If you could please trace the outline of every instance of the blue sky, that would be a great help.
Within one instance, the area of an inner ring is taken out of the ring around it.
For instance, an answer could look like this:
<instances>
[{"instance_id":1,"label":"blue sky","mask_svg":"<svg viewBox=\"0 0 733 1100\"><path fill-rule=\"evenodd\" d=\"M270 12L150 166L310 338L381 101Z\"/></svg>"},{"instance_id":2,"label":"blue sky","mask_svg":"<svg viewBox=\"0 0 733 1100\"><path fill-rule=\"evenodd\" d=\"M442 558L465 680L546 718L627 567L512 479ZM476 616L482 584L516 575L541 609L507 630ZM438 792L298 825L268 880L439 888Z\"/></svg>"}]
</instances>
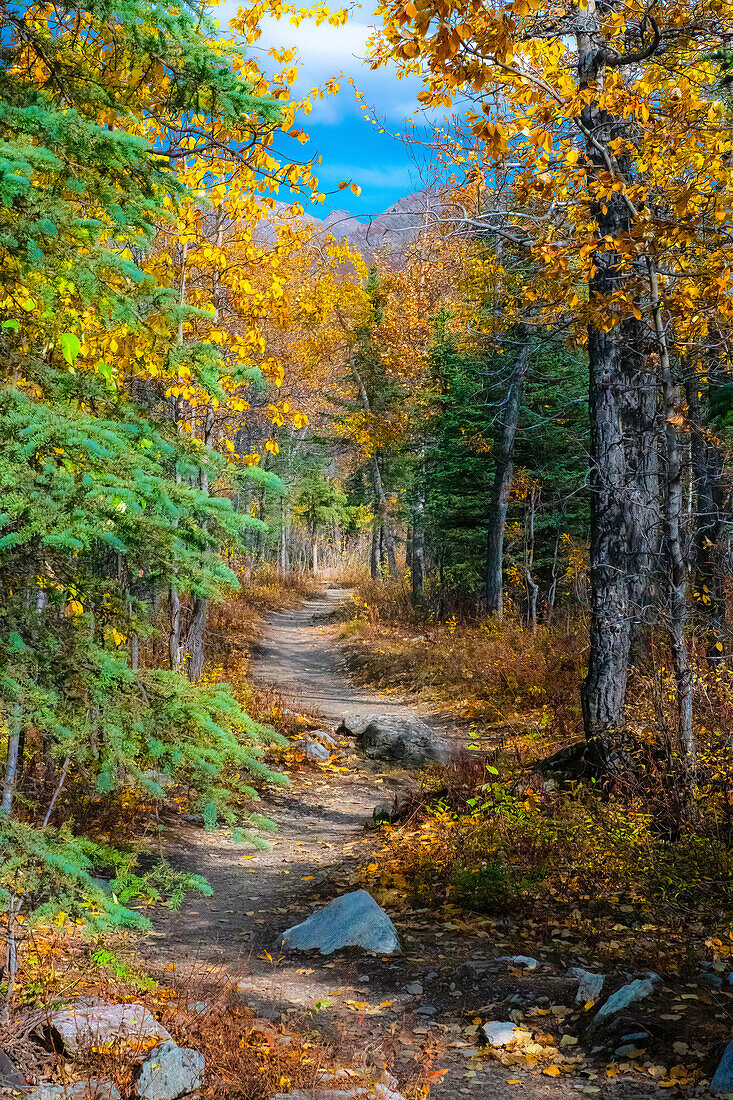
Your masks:
<instances>
[{"instance_id":1,"label":"blue sky","mask_svg":"<svg viewBox=\"0 0 733 1100\"><path fill-rule=\"evenodd\" d=\"M383 68L374 73L364 61L371 29L366 9L356 9L344 27L335 28L306 21L296 28L286 19L279 21L269 17L262 22L263 35L258 45L265 62L267 50L275 45L296 48L302 62L297 90L304 91L342 73L342 91L322 101L317 101L312 112L298 123L311 137L310 146L296 146L300 156L309 156L317 151L324 159L319 172L322 192L335 191L340 180L350 179L361 186L362 192L358 198L348 190L327 196L325 207L309 207L312 214L321 215L328 209L346 209L361 217L377 214L401 197L426 185L415 162L415 153L392 134L404 133L406 117L418 122L416 94L420 89L419 79L399 80L393 69ZM225 0L212 12L222 25L236 13L238 0ZM383 125L377 126L367 119L356 95L354 84Z\"/></svg>"}]
</instances>

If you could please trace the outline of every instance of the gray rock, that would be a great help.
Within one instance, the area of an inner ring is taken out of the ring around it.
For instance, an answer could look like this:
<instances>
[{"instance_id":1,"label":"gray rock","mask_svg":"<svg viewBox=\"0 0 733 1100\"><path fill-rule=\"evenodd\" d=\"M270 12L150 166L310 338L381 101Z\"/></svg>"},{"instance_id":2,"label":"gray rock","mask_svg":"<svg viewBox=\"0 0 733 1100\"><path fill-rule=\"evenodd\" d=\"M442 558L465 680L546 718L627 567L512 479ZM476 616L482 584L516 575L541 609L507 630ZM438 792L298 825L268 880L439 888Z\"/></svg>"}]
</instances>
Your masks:
<instances>
[{"instance_id":1,"label":"gray rock","mask_svg":"<svg viewBox=\"0 0 733 1100\"><path fill-rule=\"evenodd\" d=\"M401 950L397 932L391 920L366 890L357 890L337 898L302 922L284 932L281 941L281 946L291 950L319 950L323 956L346 947L359 947L380 954L392 954Z\"/></svg>"},{"instance_id":2,"label":"gray rock","mask_svg":"<svg viewBox=\"0 0 733 1100\"><path fill-rule=\"evenodd\" d=\"M97 1078L92 1078L87 1081L63 1085L56 1085L48 1084L42 1085L27 1095L29 1100L121 1100L121 1094L117 1088L112 1082Z\"/></svg>"},{"instance_id":3,"label":"gray rock","mask_svg":"<svg viewBox=\"0 0 733 1100\"><path fill-rule=\"evenodd\" d=\"M566 974L567 977L574 980L581 980L587 972L584 968L573 966L567 969Z\"/></svg>"},{"instance_id":4,"label":"gray rock","mask_svg":"<svg viewBox=\"0 0 733 1100\"><path fill-rule=\"evenodd\" d=\"M603 1020L607 1019L633 1004L651 995L654 990L654 983L649 979L637 979L628 983L612 994L595 1015L592 1026L596 1027Z\"/></svg>"},{"instance_id":5,"label":"gray rock","mask_svg":"<svg viewBox=\"0 0 733 1100\"><path fill-rule=\"evenodd\" d=\"M713 1077L711 1081L710 1088L712 1092L725 1094L733 1092L733 1040L727 1045Z\"/></svg>"},{"instance_id":6,"label":"gray rock","mask_svg":"<svg viewBox=\"0 0 733 1100\"><path fill-rule=\"evenodd\" d=\"M497 959L498 962L502 962L509 963L515 966L530 970L534 970L540 966L540 962L535 958L523 955L516 955L514 956L504 956Z\"/></svg>"},{"instance_id":7,"label":"gray rock","mask_svg":"<svg viewBox=\"0 0 733 1100\"><path fill-rule=\"evenodd\" d=\"M422 1015L432 1016L437 1014L437 1010L435 1006L429 1005L422 1005L417 1008L417 1014Z\"/></svg>"},{"instance_id":8,"label":"gray rock","mask_svg":"<svg viewBox=\"0 0 733 1100\"><path fill-rule=\"evenodd\" d=\"M211 1003L207 1001L200 1001L196 1002L192 1002L188 1004L188 1010L193 1013L199 1015L207 1015L211 1010Z\"/></svg>"},{"instance_id":9,"label":"gray rock","mask_svg":"<svg viewBox=\"0 0 733 1100\"><path fill-rule=\"evenodd\" d=\"M372 817L375 824L388 823L392 822L395 811L395 807L393 803L380 803L373 808Z\"/></svg>"},{"instance_id":10,"label":"gray rock","mask_svg":"<svg viewBox=\"0 0 733 1100\"><path fill-rule=\"evenodd\" d=\"M423 986L421 982L413 982L405 986L406 993L414 996L418 995L422 995L423 991Z\"/></svg>"},{"instance_id":11,"label":"gray rock","mask_svg":"<svg viewBox=\"0 0 733 1100\"><path fill-rule=\"evenodd\" d=\"M614 1054L620 1057L626 1057L639 1052L639 1049L635 1043L626 1043L628 1044L623 1044L615 1049Z\"/></svg>"},{"instance_id":12,"label":"gray rock","mask_svg":"<svg viewBox=\"0 0 733 1100\"><path fill-rule=\"evenodd\" d=\"M338 746L336 739L328 732L324 730L314 730L310 732L312 738L320 742L331 750L335 750Z\"/></svg>"},{"instance_id":13,"label":"gray rock","mask_svg":"<svg viewBox=\"0 0 733 1100\"><path fill-rule=\"evenodd\" d=\"M650 1033L647 1031L639 1031L637 1032L629 1033L622 1036L620 1040L622 1044L631 1043L635 1044L641 1041L646 1041L650 1039Z\"/></svg>"},{"instance_id":14,"label":"gray rock","mask_svg":"<svg viewBox=\"0 0 733 1100\"><path fill-rule=\"evenodd\" d=\"M451 748L447 741L437 735L421 719L414 717L402 717L380 716L371 721L356 739L368 758L377 759L411 768L419 768L431 763L446 763L452 756Z\"/></svg>"},{"instance_id":15,"label":"gray rock","mask_svg":"<svg viewBox=\"0 0 733 1100\"><path fill-rule=\"evenodd\" d=\"M305 753L308 760L315 762L324 762L329 760L331 754L325 746L316 741L309 741L305 742Z\"/></svg>"},{"instance_id":16,"label":"gray rock","mask_svg":"<svg viewBox=\"0 0 733 1100\"><path fill-rule=\"evenodd\" d=\"M0 1089L18 1088L26 1085L25 1077L19 1071L15 1064L7 1055L4 1050L0 1049Z\"/></svg>"},{"instance_id":17,"label":"gray rock","mask_svg":"<svg viewBox=\"0 0 733 1100\"><path fill-rule=\"evenodd\" d=\"M134 1046L136 1042L142 1045L154 1038L163 1041L171 1041L171 1035L142 1004L108 1004L79 999L66 1009L53 1012L49 1015L48 1023L57 1046L61 1045L70 1054L92 1047L111 1047L119 1040L124 1040L127 1046Z\"/></svg>"},{"instance_id":18,"label":"gray rock","mask_svg":"<svg viewBox=\"0 0 733 1100\"><path fill-rule=\"evenodd\" d=\"M499 1048L514 1044L520 1045L531 1040L531 1033L518 1027L513 1021L491 1021L484 1025L482 1029L484 1035L491 1046Z\"/></svg>"},{"instance_id":19,"label":"gray rock","mask_svg":"<svg viewBox=\"0 0 733 1100\"><path fill-rule=\"evenodd\" d=\"M597 1002L601 994L605 981L605 975L588 972L583 972L575 998L576 1004L585 1004L589 1002Z\"/></svg>"},{"instance_id":20,"label":"gray rock","mask_svg":"<svg viewBox=\"0 0 733 1100\"><path fill-rule=\"evenodd\" d=\"M341 723L336 732L352 736L357 738L361 736L366 728L373 722L379 719L378 715L371 714L367 715L345 715Z\"/></svg>"},{"instance_id":21,"label":"gray rock","mask_svg":"<svg viewBox=\"0 0 733 1100\"><path fill-rule=\"evenodd\" d=\"M152 1051L150 1056L142 1066L136 1085L137 1093L141 1100L175 1100L203 1086L205 1061L203 1055L192 1049L178 1047L173 1041L163 1043Z\"/></svg>"}]
</instances>

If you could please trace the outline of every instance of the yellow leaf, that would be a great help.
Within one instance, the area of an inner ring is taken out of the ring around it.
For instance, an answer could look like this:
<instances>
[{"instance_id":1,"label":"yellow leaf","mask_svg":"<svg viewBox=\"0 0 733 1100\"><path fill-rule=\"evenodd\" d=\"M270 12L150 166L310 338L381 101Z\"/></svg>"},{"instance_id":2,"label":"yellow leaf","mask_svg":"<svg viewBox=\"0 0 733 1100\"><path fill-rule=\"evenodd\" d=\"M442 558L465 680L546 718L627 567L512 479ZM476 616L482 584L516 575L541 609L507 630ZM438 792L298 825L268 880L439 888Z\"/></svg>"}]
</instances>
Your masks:
<instances>
[{"instance_id":1,"label":"yellow leaf","mask_svg":"<svg viewBox=\"0 0 733 1100\"><path fill-rule=\"evenodd\" d=\"M555 1077L560 1076L560 1069L556 1066L552 1065L547 1067L543 1070L543 1073L548 1076Z\"/></svg>"},{"instance_id":2,"label":"yellow leaf","mask_svg":"<svg viewBox=\"0 0 733 1100\"><path fill-rule=\"evenodd\" d=\"M354 195L358 197L361 193L361 187L357 184L351 183L350 188Z\"/></svg>"}]
</instances>

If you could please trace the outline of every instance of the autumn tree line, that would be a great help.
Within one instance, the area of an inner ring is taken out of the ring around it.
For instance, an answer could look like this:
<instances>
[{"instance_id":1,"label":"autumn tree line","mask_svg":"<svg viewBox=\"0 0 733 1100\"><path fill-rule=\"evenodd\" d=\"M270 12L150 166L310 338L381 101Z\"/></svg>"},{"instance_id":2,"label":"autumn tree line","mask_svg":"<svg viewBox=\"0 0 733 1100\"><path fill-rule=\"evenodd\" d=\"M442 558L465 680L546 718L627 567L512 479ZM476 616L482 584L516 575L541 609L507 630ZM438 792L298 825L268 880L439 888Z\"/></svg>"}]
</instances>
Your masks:
<instances>
[{"instance_id":1,"label":"autumn tree line","mask_svg":"<svg viewBox=\"0 0 733 1100\"><path fill-rule=\"evenodd\" d=\"M627 685L652 645L669 708L675 768L693 783L696 770L696 711L711 706L706 684L728 682L726 608L730 526L729 450L731 263L729 44L730 12L722 3L543 5L535 2L447 4L397 1L379 6L382 22L372 42L372 62L423 73L422 103L457 114L431 140L443 178L415 219L421 230L403 257L376 257L358 303L336 280L317 292L309 323L298 338L334 376L330 433L353 448L337 479L347 504L366 506L372 575L409 568L415 603L440 616L461 611L502 616L509 605L532 626L574 607L587 617L588 651L581 696L586 738L598 768L617 773L631 761ZM335 444L327 448L333 484Z\"/></svg>"}]
</instances>

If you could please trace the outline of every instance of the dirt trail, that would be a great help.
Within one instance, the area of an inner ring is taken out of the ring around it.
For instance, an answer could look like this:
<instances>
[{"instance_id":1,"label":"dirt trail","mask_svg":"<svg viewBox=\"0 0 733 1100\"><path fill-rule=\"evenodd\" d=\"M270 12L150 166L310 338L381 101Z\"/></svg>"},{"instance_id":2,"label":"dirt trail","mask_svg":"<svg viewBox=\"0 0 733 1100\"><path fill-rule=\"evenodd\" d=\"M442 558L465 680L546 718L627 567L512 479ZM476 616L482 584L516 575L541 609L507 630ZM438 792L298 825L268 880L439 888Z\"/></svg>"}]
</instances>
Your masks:
<instances>
[{"instance_id":1,"label":"dirt trail","mask_svg":"<svg viewBox=\"0 0 733 1100\"><path fill-rule=\"evenodd\" d=\"M267 632L253 665L254 681L272 686L296 708L321 715L337 726L344 715L379 713L400 715L425 714L424 709L413 703L404 703L387 696L368 692L355 686L347 677L344 660L333 636L332 622L335 611L349 599L350 591L340 588L330 588L298 609L274 614L269 621Z\"/></svg>"},{"instance_id":2,"label":"dirt trail","mask_svg":"<svg viewBox=\"0 0 733 1100\"><path fill-rule=\"evenodd\" d=\"M400 958L384 959L364 955L279 957L278 935L334 897L358 886L355 873L379 838L370 826L372 808L410 780L405 774L383 772L354 752L353 741L341 741L341 772L307 768L296 774L291 788L267 794L261 810L279 826L271 852L255 852L190 823L171 832L168 852L178 867L203 874L214 888L214 898L188 897L179 913L162 913L144 951L147 961L159 965L174 962L180 975L197 974L192 999L200 1000L205 984L236 980L242 997L261 1017L278 1018L284 1014L334 1040L346 1065L353 1060L370 1068L390 1067L401 1083L415 1077L421 1066L447 1070L430 1095L445 1100L471 1094L484 1100L507 1100L520 1094L533 1100L563 1100L577 1096L587 1079L541 1077L536 1068L469 1060L473 1042L464 1030L482 1004L496 1002L496 1019L507 1019L509 995L534 996L537 978L507 978L506 966L494 966L492 945L478 926L474 934L453 928L425 909L392 914L406 949ZM360 690L348 680L329 619L339 602L348 597L342 590L330 590L295 611L273 615L253 670L256 681L275 687L293 708L321 714L334 728L345 714L384 713L425 714L419 707ZM423 994L408 993L406 985L422 982ZM619 1097L618 1082L608 1087Z\"/></svg>"}]
</instances>

